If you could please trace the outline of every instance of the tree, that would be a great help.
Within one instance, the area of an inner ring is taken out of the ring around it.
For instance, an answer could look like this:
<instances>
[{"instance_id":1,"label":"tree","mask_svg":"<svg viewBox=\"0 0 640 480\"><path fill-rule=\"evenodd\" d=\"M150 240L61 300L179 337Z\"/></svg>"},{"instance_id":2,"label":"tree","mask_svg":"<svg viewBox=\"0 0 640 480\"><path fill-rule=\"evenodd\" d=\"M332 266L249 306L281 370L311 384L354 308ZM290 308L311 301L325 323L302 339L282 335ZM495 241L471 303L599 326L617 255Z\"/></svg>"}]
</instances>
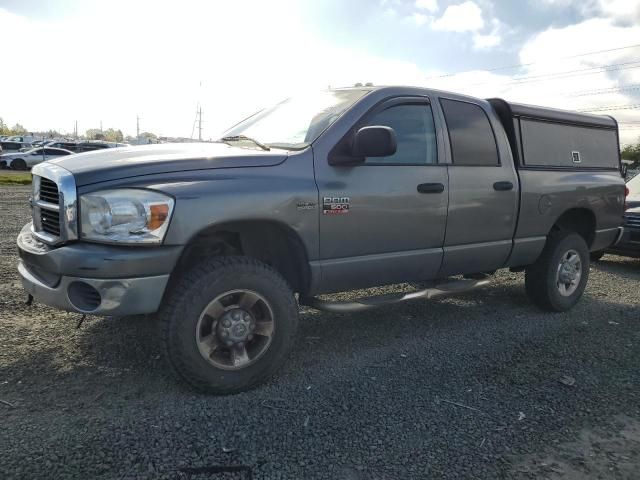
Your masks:
<instances>
[{"instance_id":1,"label":"tree","mask_svg":"<svg viewBox=\"0 0 640 480\"><path fill-rule=\"evenodd\" d=\"M28 133L26 129L21 125L18 123L16 123L11 130L13 135L23 135Z\"/></svg>"},{"instance_id":2,"label":"tree","mask_svg":"<svg viewBox=\"0 0 640 480\"><path fill-rule=\"evenodd\" d=\"M115 130L112 128L110 128L104 132L104 139L108 141L115 142L122 142L123 140L123 134L121 130Z\"/></svg>"},{"instance_id":3,"label":"tree","mask_svg":"<svg viewBox=\"0 0 640 480\"><path fill-rule=\"evenodd\" d=\"M628 145L623 149L621 153L621 157L625 160L630 160L634 162L633 168L637 168L640 163L640 143L633 145Z\"/></svg>"},{"instance_id":4,"label":"tree","mask_svg":"<svg viewBox=\"0 0 640 480\"><path fill-rule=\"evenodd\" d=\"M11 129L6 125L1 117L0 118L0 135L10 135L11 133Z\"/></svg>"},{"instance_id":5,"label":"tree","mask_svg":"<svg viewBox=\"0 0 640 480\"><path fill-rule=\"evenodd\" d=\"M149 144L153 143L157 143L157 137L158 136L153 133L149 132L143 132L139 135L139 139L143 140L143 142Z\"/></svg>"},{"instance_id":6,"label":"tree","mask_svg":"<svg viewBox=\"0 0 640 480\"><path fill-rule=\"evenodd\" d=\"M100 129L94 129L96 128L92 129L88 129L85 134L86 138L89 140L104 140L104 135Z\"/></svg>"}]
</instances>

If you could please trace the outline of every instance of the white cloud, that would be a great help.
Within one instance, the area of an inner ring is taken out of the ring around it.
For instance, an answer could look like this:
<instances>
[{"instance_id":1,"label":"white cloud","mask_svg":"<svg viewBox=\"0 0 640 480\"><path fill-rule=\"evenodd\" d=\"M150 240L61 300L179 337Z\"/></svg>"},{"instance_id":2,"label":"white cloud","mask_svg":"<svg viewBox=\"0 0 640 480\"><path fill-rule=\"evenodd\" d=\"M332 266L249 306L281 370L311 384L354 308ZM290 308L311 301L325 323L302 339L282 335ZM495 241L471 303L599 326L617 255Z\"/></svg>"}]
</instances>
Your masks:
<instances>
[{"instance_id":1,"label":"white cloud","mask_svg":"<svg viewBox=\"0 0 640 480\"><path fill-rule=\"evenodd\" d=\"M416 8L426 10L430 12L436 12L438 9L438 1L436 0L416 0L415 3Z\"/></svg>"},{"instance_id":2,"label":"white cloud","mask_svg":"<svg viewBox=\"0 0 640 480\"><path fill-rule=\"evenodd\" d=\"M99 126L121 128L127 134L135 133L136 115L141 114L141 129L165 135L191 136L198 100L203 105L204 138L212 136L255 111L301 90L310 90L372 81L376 84L420 84L424 75L414 63L385 58L374 53L332 44L328 39L313 36L297 13L295 0L277 0L251 3L252 15L237 21L244 0L195 3L187 0L173 6L156 7L156 2L126 2L126 15L122 15L124 7L113 0L112 8L94 14L46 21L35 20L0 9L0 32L7 38L20 38L20 51L38 60L20 63L19 74L1 75L0 116L9 124L20 122L30 130L49 130L72 131L74 122L78 119L80 132ZM274 24L287 23L287 29L274 29ZM197 6L199 15L192 14Z\"/></svg>"},{"instance_id":3,"label":"white cloud","mask_svg":"<svg viewBox=\"0 0 640 480\"><path fill-rule=\"evenodd\" d=\"M473 48L477 50L487 50L495 47L501 45L501 37L496 33L493 32L488 34L477 34L473 36Z\"/></svg>"},{"instance_id":4,"label":"white cloud","mask_svg":"<svg viewBox=\"0 0 640 480\"><path fill-rule=\"evenodd\" d=\"M550 28L533 36L520 50L521 68L494 72L476 71L429 81L432 86L480 97L502 97L510 101L534 104L570 110L584 110L607 106L639 104L638 100L631 95L638 92L631 90L615 90L621 86L640 83L640 68L625 68L608 72L594 67L635 61L638 50L625 49L584 56L581 54L636 44L640 35L640 25L625 26L620 24L613 18L594 18L561 28ZM621 124L621 143L625 144L637 140L640 130L625 126L624 122L640 120L639 108L597 112L603 115L613 115Z\"/></svg>"},{"instance_id":5,"label":"white cloud","mask_svg":"<svg viewBox=\"0 0 640 480\"><path fill-rule=\"evenodd\" d=\"M485 25L480 7L474 1L466 1L464 3L447 7L442 17L434 21L432 25L435 30L458 32L478 31L482 29Z\"/></svg>"},{"instance_id":6,"label":"white cloud","mask_svg":"<svg viewBox=\"0 0 640 480\"><path fill-rule=\"evenodd\" d=\"M419 26L421 26L425 24L432 18L424 14L417 12L416 12L414 13L408 17L412 22Z\"/></svg>"},{"instance_id":7,"label":"white cloud","mask_svg":"<svg viewBox=\"0 0 640 480\"><path fill-rule=\"evenodd\" d=\"M640 19L640 3L636 0L598 0L599 7L604 14L621 20L625 20Z\"/></svg>"}]
</instances>

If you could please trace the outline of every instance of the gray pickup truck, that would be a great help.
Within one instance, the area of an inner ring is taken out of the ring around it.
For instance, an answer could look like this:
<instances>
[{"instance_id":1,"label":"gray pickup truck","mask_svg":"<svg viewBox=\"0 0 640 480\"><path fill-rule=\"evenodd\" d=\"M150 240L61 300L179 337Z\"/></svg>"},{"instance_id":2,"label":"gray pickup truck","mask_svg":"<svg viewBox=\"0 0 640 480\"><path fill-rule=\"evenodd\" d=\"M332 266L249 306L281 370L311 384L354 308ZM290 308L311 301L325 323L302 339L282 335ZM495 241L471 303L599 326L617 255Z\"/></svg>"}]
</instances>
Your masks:
<instances>
[{"instance_id":1,"label":"gray pickup truck","mask_svg":"<svg viewBox=\"0 0 640 480\"><path fill-rule=\"evenodd\" d=\"M203 144L171 144L124 148L74 155L38 165L33 170L32 220L18 236L20 274L25 290L38 301L70 311L108 316L156 313L167 360L179 377L195 388L216 394L247 390L270 376L283 364L295 338L299 304L335 312L351 312L408 300L452 294L488 284L492 273L501 267L525 272L525 289L535 304L548 311L566 311L583 295L589 272L590 252L605 249L621 239L625 189L619 157L617 124L614 119L408 87L367 87L330 90L293 98L259 112L230 129L218 142ZM317 295L403 282L422 286L407 293L339 302Z\"/></svg>"}]
</instances>

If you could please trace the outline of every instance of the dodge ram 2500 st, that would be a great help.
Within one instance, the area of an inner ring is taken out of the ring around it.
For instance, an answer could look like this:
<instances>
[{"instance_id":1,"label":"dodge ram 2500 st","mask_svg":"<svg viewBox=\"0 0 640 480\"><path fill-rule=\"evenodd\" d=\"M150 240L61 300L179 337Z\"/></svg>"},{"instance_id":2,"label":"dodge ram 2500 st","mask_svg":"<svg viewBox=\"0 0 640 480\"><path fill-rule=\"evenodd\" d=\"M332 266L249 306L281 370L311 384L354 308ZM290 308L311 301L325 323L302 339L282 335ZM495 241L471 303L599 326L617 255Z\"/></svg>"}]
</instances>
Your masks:
<instances>
[{"instance_id":1,"label":"dodge ram 2500 st","mask_svg":"<svg viewBox=\"0 0 640 480\"><path fill-rule=\"evenodd\" d=\"M429 89L405 87L367 87L331 90L289 99L241 121L215 143L157 145L123 148L74 155L37 165L33 170L32 220L18 236L20 274L25 290L38 301L70 311L109 316L156 314L168 363L182 380L201 390L226 394L250 388L273 374L284 361L296 334L299 303L323 310L349 312L402 301L461 292L487 284L496 268L524 271L526 291L535 304L548 311L566 311L582 296L589 274L590 252L605 249L621 238L625 187L619 157L617 124L613 118L514 104L498 99L485 100ZM410 293L338 302L317 295L401 282L423 285Z\"/></svg>"}]
</instances>

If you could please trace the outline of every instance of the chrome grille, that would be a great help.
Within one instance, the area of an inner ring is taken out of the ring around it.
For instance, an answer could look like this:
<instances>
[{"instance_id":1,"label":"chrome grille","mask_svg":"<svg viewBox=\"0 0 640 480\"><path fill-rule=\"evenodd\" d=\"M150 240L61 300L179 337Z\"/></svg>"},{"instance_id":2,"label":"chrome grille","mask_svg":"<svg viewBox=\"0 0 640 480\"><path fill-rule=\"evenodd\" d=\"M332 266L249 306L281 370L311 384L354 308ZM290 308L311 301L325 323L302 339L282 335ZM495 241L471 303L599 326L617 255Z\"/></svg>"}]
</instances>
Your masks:
<instances>
[{"instance_id":1,"label":"chrome grille","mask_svg":"<svg viewBox=\"0 0 640 480\"><path fill-rule=\"evenodd\" d=\"M32 214L33 224L32 229L33 235L41 241L50 245L60 244L70 240L77 239L77 198L75 180L70 172L54 164L45 162L35 166L32 170L33 178L33 197L32 204L33 210Z\"/></svg>"},{"instance_id":2,"label":"chrome grille","mask_svg":"<svg viewBox=\"0 0 640 480\"><path fill-rule=\"evenodd\" d=\"M624 215L625 223L625 227L636 229L640 229L640 213L627 213Z\"/></svg>"},{"instance_id":3,"label":"chrome grille","mask_svg":"<svg viewBox=\"0 0 640 480\"><path fill-rule=\"evenodd\" d=\"M60 217L59 213L60 197L56 183L42 176L39 180L39 187L37 195L34 196L40 209L40 224L43 231L56 237L60 237Z\"/></svg>"},{"instance_id":4,"label":"chrome grille","mask_svg":"<svg viewBox=\"0 0 640 480\"><path fill-rule=\"evenodd\" d=\"M59 204L59 193L57 185L52 181L46 178L40 178L40 199L45 202L55 204Z\"/></svg>"}]
</instances>

